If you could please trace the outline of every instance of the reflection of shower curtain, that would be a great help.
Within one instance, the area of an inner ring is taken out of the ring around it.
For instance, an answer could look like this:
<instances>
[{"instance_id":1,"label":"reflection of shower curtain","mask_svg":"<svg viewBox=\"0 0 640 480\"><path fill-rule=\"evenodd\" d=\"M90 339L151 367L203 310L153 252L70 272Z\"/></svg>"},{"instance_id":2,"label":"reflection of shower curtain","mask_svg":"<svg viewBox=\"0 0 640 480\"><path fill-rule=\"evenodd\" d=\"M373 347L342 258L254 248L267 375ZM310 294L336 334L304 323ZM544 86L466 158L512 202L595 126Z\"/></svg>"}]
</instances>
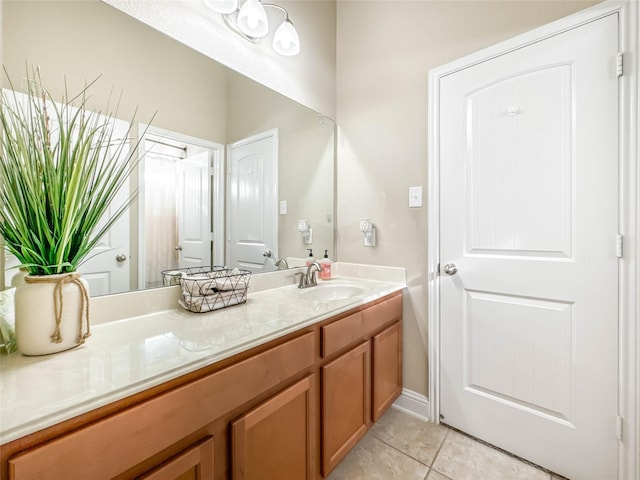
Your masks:
<instances>
[{"instance_id":1,"label":"reflection of shower curtain","mask_svg":"<svg viewBox=\"0 0 640 480\"><path fill-rule=\"evenodd\" d=\"M178 268L177 256L175 248L178 244L177 220L176 211L176 196L177 162L176 158L149 152L145 158L144 200L145 210L145 260L146 288L162 286L161 270Z\"/></svg>"}]
</instances>

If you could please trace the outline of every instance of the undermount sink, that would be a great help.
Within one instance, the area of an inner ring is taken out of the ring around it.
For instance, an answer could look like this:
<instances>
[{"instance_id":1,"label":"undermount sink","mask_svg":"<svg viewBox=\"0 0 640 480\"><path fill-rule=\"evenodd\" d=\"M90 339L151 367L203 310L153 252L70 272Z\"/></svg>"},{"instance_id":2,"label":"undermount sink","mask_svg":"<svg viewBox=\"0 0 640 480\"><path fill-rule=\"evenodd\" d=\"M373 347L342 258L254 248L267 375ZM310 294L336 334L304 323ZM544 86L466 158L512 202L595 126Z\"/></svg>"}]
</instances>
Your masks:
<instances>
[{"instance_id":1,"label":"undermount sink","mask_svg":"<svg viewBox=\"0 0 640 480\"><path fill-rule=\"evenodd\" d=\"M365 293L365 289L356 285L348 283L337 283L328 282L324 283L319 283L317 286L299 290L303 298L326 301L335 300L341 300L359 296Z\"/></svg>"}]
</instances>

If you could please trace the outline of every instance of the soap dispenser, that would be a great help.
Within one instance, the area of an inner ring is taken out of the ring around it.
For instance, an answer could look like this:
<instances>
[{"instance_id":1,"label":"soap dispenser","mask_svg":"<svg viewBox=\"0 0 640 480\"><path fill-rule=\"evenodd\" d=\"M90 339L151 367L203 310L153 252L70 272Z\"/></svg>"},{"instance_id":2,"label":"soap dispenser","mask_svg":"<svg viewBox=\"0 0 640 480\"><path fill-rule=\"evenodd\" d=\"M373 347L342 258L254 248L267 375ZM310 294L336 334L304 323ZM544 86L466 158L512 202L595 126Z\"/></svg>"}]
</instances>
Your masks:
<instances>
[{"instance_id":1,"label":"soap dispenser","mask_svg":"<svg viewBox=\"0 0 640 480\"><path fill-rule=\"evenodd\" d=\"M325 280L330 280L332 275L332 262L328 256L328 250L325 250L324 257L320 262L321 270L319 275L320 279Z\"/></svg>"},{"instance_id":2,"label":"soap dispenser","mask_svg":"<svg viewBox=\"0 0 640 480\"><path fill-rule=\"evenodd\" d=\"M309 252L309 256L307 257L306 264L307 267L312 264L315 260L313 254L312 249L307 249Z\"/></svg>"}]
</instances>

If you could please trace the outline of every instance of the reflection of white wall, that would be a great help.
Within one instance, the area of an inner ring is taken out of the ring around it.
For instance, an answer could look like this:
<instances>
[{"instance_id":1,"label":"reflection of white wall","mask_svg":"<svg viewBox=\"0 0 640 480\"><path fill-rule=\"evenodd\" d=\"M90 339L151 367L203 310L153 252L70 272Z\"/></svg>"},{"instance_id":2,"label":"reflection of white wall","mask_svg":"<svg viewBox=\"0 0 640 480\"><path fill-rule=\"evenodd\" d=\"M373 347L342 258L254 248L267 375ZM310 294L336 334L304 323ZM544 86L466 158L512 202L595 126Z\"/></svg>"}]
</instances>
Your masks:
<instances>
[{"instance_id":1,"label":"reflection of white wall","mask_svg":"<svg viewBox=\"0 0 640 480\"><path fill-rule=\"evenodd\" d=\"M228 82L228 113L227 134L230 142L251 136L277 126L279 133L279 199L288 201L288 214L279 216L279 252L288 256L303 257L307 254L305 248L313 248L317 258L327 248L333 257L333 122L319 117L307 108L293 102L279 94L263 88L254 82L238 74L230 73L235 78ZM313 245L305 245L297 228L298 219L307 220L313 229Z\"/></svg>"},{"instance_id":2,"label":"reflection of white wall","mask_svg":"<svg viewBox=\"0 0 640 480\"><path fill-rule=\"evenodd\" d=\"M211 11L200 1L175 1L149 0L141 1L119 0L102 0L107 3L164 32L183 43L251 78L309 107L335 118L336 30L336 0L313 1L281 0L274 2L286 8L300 36L301 53L294 57L284 57L277 54L271 49L272 33L283 18L283 13L274 9L267 9L271 27L269 36L256 45L250 43L229 30L224 24L220 16Z\"/></svg>"},{"instance_id":3,"label":"reflection of white wall","mask_svg":"<svg viewBox=\"0 0 640 480\"><path fill-rule=\"evenodd\" d=\"M128 120L137 108L136 120L148 123L154 114L153 124L157 127L215 141L225 142L226 129L225 124L225 67L194 51L97 0L77 1L30 0L3 2L5 21L2 26L4 64L16 88L24 91L25 61L40 68L44 82L55 98L62 97L65 76L69 86L69 91L75 93L87 82L102 76L91 89L90 110L103 110L111 96L113 105L122 92L122 96L117 117Z\"/></svg>"}]
</instances>

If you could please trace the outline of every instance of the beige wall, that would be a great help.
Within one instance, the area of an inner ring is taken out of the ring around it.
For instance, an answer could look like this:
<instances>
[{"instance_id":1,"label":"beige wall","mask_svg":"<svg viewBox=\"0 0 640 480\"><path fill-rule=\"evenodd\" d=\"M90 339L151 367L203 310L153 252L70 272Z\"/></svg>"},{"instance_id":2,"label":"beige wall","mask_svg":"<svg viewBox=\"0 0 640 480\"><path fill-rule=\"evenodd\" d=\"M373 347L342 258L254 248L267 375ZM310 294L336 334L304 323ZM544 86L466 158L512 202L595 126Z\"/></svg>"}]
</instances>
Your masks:
<instances>
[{"instance_id":1,"label":"beige wall","mask_svg":"<svg viewBox=\"0 0 640 480\"><path fill-rule=\"evenodd\" d=\"M333 121L320 119L315 112L237 73L229 73L233 77L228 83L228 139L229 143L278 127L279 168L278 173L279 199L288 201L288 214L279 216L279 256L305 258L307 248L312 248L317 259L325 248L333 255L333 201L334 193L333 184L334 132ZM301 235L297 230L298 219L307 220L313 229L313 240L311 245L304 244Z\"/></svg>"},{"instance_id":2,"label":"beige wall","mask_svg":"<svg viewBox=\"0 0 640 480\"><path fill-rule=\"evenodd\" d=\"M338 190L338 242L339 260L343 261L406 267L410 293L405 301L404 353L404 387L424 395L428 394L427 333L427 220L426 216L427 182L427 104L428 70L596 3L589 1L400 1L338 1L337 53ZM357 221L362 217L371 217L377 228L378 246L374 248L363 247ZM408 187L423 185L425 207L409 209L408 204Z\"/></svg>"}]
</instances>

